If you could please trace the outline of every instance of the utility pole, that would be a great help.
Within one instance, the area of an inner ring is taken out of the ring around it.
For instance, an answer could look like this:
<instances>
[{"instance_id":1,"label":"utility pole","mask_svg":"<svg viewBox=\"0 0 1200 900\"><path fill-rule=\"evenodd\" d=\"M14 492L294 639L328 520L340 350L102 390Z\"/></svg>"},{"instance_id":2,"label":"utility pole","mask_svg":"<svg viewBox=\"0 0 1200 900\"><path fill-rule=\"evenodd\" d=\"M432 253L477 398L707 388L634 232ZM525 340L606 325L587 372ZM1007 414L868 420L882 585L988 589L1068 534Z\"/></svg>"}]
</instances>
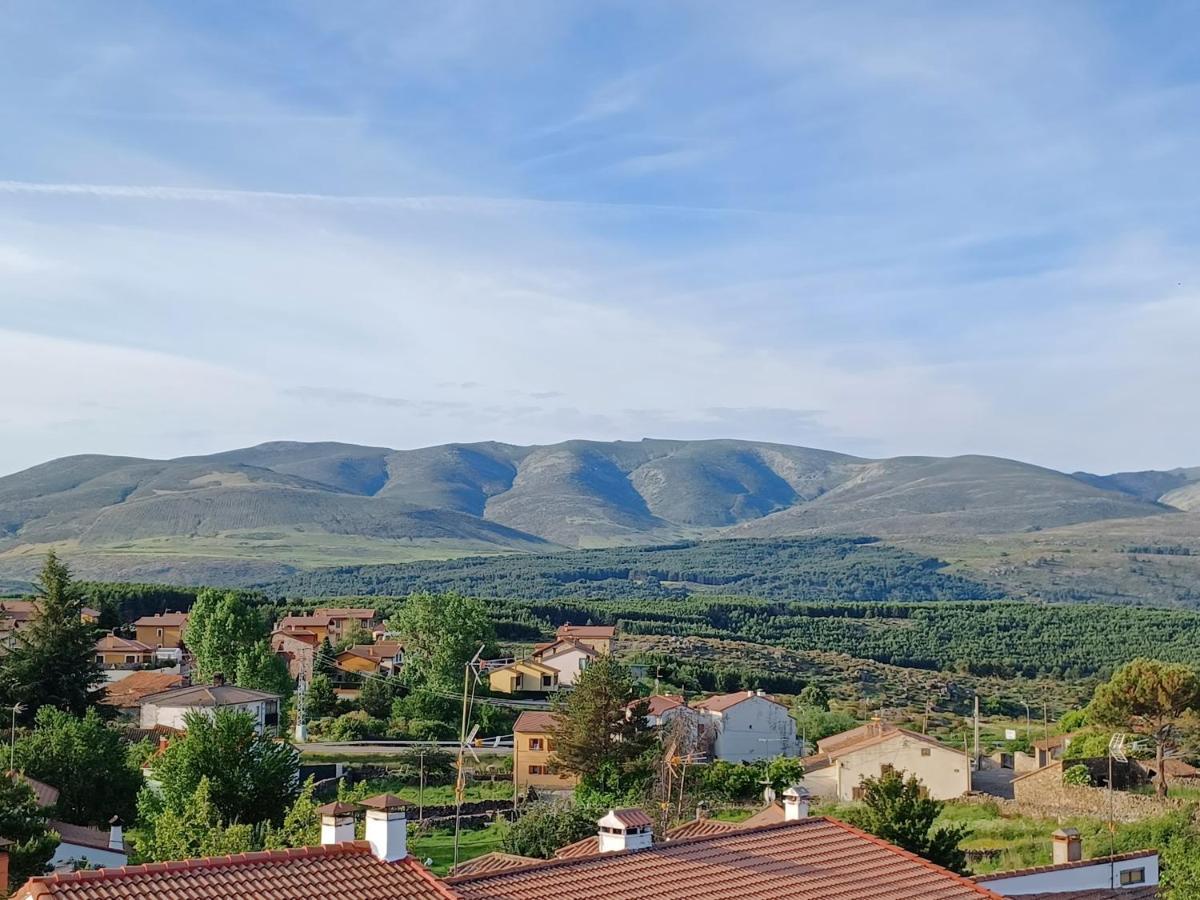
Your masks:
<instances>
[{"instance_id":1,"label":"utility pole","mask_svg":"<svg viewBox=\"0 0 1200 900\"><path fill-rule=\"evenodd\" d=\"M1026 740L1031 742L1031 730L1030 709L1029 702L1022 700L1026 710Z\"/></svg>"},{"instance_id":2,"label":"utility pole","mask_svg":"<svg viewBox=\"0 0 1200 900\"><path fill-rule=\"evenodd\" d=\"M974 699L974 749L975 771L978 771L980 763L980 732L979 699L977 693Z\"/></svg>"},{"instance_id":3,"label":"utility pole","mask_svg":"<svg viewBox=\"0 0 1200 900\"><path fill-rule=\"evenodd\" d=\"M418 803L419 808L418 817L418 822L423 822L423 794L425 783L424 763L425 749L419 750L419 780Z\"/></svg>"}]
</instances>

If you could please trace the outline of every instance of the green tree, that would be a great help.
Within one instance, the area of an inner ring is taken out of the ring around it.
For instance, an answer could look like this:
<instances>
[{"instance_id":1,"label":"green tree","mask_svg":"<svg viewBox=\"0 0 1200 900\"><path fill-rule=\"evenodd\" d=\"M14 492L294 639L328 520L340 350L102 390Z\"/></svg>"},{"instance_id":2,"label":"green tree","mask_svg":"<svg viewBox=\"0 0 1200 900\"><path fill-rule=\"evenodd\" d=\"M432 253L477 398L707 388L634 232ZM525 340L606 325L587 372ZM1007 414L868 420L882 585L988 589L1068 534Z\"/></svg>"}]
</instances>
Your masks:
<instances>
[{"instance_id":1,"label":"green tree","mask_svg":"<svg viewBox=\"0 0 1200 900\"><path fill-rule=\"evenodd\" d=\"M945 804L927 797L923 787L915 775L905 779L899 771L891 771L879 777L864 779L862 783L864 807L853 817L862 829L957 873L966 873L966 855L958 846L969 833L968 827L960 825L933 827Z\"/></svg>"},{"instance_id":2,"label":"green tree","mask_svg":"<svg viewBox=\"0 0 1200 900\"><path fill-rule=\"evenodd\" d=\"M204 589L199 592L190 612L184 638L185 642L195 659L195 674L199 680L209 681L219 672L234 681L240 655L259 642L268 638L265 622L260 614L239 592Z\"/></svg>"},{"instance_id":3,"label":"green tree","mask_svg":"<svg viewBox=\"0 0 1200 900\"><path fill-rule=\"evenodd\" d=\"M29 722L39 707L50 706L81 715L101 698L103 673L94 653L98 629L82 620L83 601L81 592L73 581L67 567L51 550L37 580L37 615L28 626L17 633L17 645L0 659L0 692L6 705L21 703L25 709L24 720Z\"/></svg>"},{"instance_id":4,"label":"green tree","mask_svg":"<svg viewBox=\"0 0 1200 900\"><path fill-rule=\"evenodd\" d=\"M829 707L829 698L825 691L818 685L814 684L809 684L802 689L796 698L797 705L801 706L814 707L821 710L828 711Z\"/></svg>"},{"instance_id":5,"label":"green tree","mask_svg":"<svg viewBox=\"0 0 1200 900\"><path fill-rule=\"evenodd\" d=\"M646 722L648 703L637 699L628 669L609 654L598 656L577 678L573 690L556 695L554 704L556 719L552 764L562 771L578 775L582 791L624 798L631 796L649 780L652 764L647 755L655 743L654 734ZM627 706L634 703L627 716Z\"/></svg>"},{"instance_id":6,"label":"green tree","mask_svg":"<svg viewBox=\"0 0 1200 900\"><path fill-rule=\"evenodd\" d=\"M596 819L579 805L568 801L559 800L531 804L504 835L503 847L506 852L543 859L550 859L557 849L596 833Z\"/></svg>"},{"instance_id":7,"label":"green tree","mask_svg":"<svg viewBox=\"0 0 1200 900\"><path fill-rule=\"evenodd\" d=\"M305 715L310 719L323 718L334 714L337 710L338 700L331 681L326 674L314 674L308 686L305 696Z\"/></svg>"},{"instance_id":8,"label":"green tree","mask_svg":"<svg viewBox=\"0 0 1200 900\"><path fill-rule=\"evenodd\" d=\"M142 784L141 772L131 761L121 733L103 722L95 710L90 708L81 719L52 707L43 707L37 712L34 730L18 740L15 747L16 765L25 773L58 788L60 792L56 807L57 817L68 822L84 825L103 825L115 814L130 822L136 814L136 798Z\"/></svg>"},{"instance_id":9,"label":"green tree","mask_svg":"<svg viewBox=\"0 0 1200 900\"><path fill-rule=\"evenodd\" d=\"M138 842L137 848L141 855L152 861L174 860L248 852L258 848L254 830L250 825L237 823L227 824L212 797L212 787L208 777L202 777L191 792L181 797L176 805L165 805L151 817Z\"/></svg>"},{"instance_id":10,"label":"green tree","mask_svg":"<svg viewBox=\"0 0 1200 900\"><path fill-rule=\"evenodd\" d=\"M461 691L465 667L482 645L486 656L494 652L494 633L486 605L482 601L453 593L440 595L416 594L409 597L389 625L389 630L398 633L405 649L402 676L407 684L413 687L429 687L436 690Z\"/></svg>"},{"instance_id":11,"label":"green tree","mask_svg":"<svg viewBox=\"0 0 1200 900\"><path fill-rule=\"evenodd\" d=\"M19 886L31 876L43 874L59 842L55 834L49 829L44 812L38 805L32 789L26 784L9 777L0 777L0 834L12 843L7 848L9 855L9 888Z\"/></svg>"},{"instance_id":12,"label":"green tree","mask_svg":"<svg viewBox=\"0 0 1200 900\"><path fill-rule=\"evenodd\" d=\"M203 779L208 780L211 801L223 822L255 823L280 821L298 793L298 753L290 745L256 734L254 718L244 712L218 709L211 718L203 713L190 713L185 718L186 733L174 738L152 766L155 779L160 782L163 807L181 813Z\"/></svg>"},{"instance_id":13,"label":"green tree","mask_svg":"<svg viewBox=\"0 0 1200 900\"><path fill-rule=\"evenodd\" d=\"M1091 774L1086 765L1078 764L1067 768L1063 773L1062 779L1064 784L1075 786L1092 786L1092 781Z\"/></svg>"},{"instance_id":14,"label":"green tree","mask_svg":"<svg viewBox=\"0 0 1200 900\"><path fill-rule=\"evenodd\" d=\"M371 631L366 628L359 622L355 622L345 630L333 649L335 655L351 647L358 645L369 645L374 644L374 637Z\"/></svg>"},{"instance_id":15,"label":"green tree","mask_svg":"<svg viewBox=\"0 0 1200 900\"><path fill-rule=\"evenodd\" d=\"M1107 683L1098 686L1088 710L1089 721L1130 730L1150 737L1155 742L1157 783L1157 792L1160 797L1167 796L1167 781L1164 769L1164 762L1167 754L1178 750L1178 727L1181 719L1188 713L1200 709L1200 675L1188 665L1163 663L1157 660L1138 658L1118 669Z\"/></svg>"},{"instance_id":16,"label":"green tree","mask_svg":"<svg viewBox=\"0 0 1200 900\"><path fill-rule=\"evenodd\" d=\"M291 694L293 687L293 682L284 659L272 651L269 641L264 639L257 642L239 652L234 671L234 682L241 687L275 693L285 697Z\"/></svg>"},{"instance_id":17,"label":"green tree","mask_svg":"<svg viewBox=\"0 0 1200 900\"><path fill-rule=\"evenodd\" d=\"M804 767L799 758L778 756L769 760L766 766L765 777L770 783L777 797L781 797L783 792L788 788L801 782L804 774Z\"/></svg>"},{"instance_id":18,"label":"green tree","mask_svg":"<svg viewBox=\"0 0 1200 900\"><path fill-rule=\"evenodd\" d=\"M315 780L311 775L304 784L299 794L285 815L282 824L277 828L268 828L265 840L265 848L272 849L295 848L318 845L320 841L320 817L315 813L320 804L315 797Z\"/></svg>"},{"instance_id":19,"label":"green tree","mask_svg":"<svg viewBox=\"0 0 1200 900\"><path fill-rule=\"evenodd\" d=\"M393 701L400 693L400 679L395 677L387 677L380 675L370 675L364 678L358 700L360 709L373 718L386 719L391 715Z\"/></svg>"}]
</instances>

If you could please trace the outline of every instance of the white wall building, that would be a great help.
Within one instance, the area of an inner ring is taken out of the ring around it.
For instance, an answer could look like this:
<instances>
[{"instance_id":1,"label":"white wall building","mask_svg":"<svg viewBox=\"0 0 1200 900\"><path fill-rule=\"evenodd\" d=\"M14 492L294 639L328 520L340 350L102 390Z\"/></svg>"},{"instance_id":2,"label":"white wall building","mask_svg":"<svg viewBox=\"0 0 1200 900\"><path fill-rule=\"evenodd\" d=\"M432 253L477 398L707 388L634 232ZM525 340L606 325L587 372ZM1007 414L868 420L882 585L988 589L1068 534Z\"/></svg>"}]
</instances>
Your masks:
<instances>
[{"instance_id":1,"label":"white wall building","mask_svg":"<svg viewBox=\"0 0 1200 900\"><path fill-rule=\"evenodd\" d=\"M546 647L538 649L533 655L535 661L558 671L558 686L563 687L572 686L580 674L598 654L596 650L577 641L566 639L558 639Z\"/></svg>"},{"instance_id":2,"label":"white wall building","mask_svg":"<svg viewBox=\"0 0 1200 900\"><path fill-rule=\"evenodd\" d=\"M249 713L255 721L259 733L275 733L279 723L279 695L227 685L218 675L217 683L178 688L145 697L140 708L140 728L147 729L162 726L186 731L186 715L197 712L211 717L217 709L233 709Z\"/></svg>"},{"instance_id":3,"label":"white wall building","mask_svg":"<svg viewBox=\"0 0 1200 900\"><path fill-rule=\"evenodd\" d=\"M800 751L800 743L796 734L796 726L787 707L762 691L747 691L718 695L698 702L691 707L700 714L702 739L711 746L711 758L737 762L745 762L766 759L777 756L797 756Z\"/></svg>"},{"instance_id":4,"label":"white wall building","mask_svg":"<svg viewBox=\"0 0 1200 900\"><path fill-rule=\"evenodd\" d=\"M119 819L113 819L109 831L52 820L48 822L49 827L59 834L60 841L49 863L51 869L57 871L73 871L84 864L93 869L118 867L126 865L128 861L123 839L123 829Z\"/></svg>"},{"instance_id":5,"label":"white wall building","mask_svg":"<svg viewBox=\"0 0 1200 900\"><path fill-rule=\"evenodd\" d=\"M1053 865L976 876L976 883L1006 897L1017 898L1033 895L1040 897L1049 895L1082 896L1086 892L1096 892L1096 896L1118 897L1128 890L1132 896L1152 896L1159 881L1159 858L1156 850L1148 850L1083 860L1079 831L1073 828L1063 828L1053 833Z\"/></svg>"}]
</instances>

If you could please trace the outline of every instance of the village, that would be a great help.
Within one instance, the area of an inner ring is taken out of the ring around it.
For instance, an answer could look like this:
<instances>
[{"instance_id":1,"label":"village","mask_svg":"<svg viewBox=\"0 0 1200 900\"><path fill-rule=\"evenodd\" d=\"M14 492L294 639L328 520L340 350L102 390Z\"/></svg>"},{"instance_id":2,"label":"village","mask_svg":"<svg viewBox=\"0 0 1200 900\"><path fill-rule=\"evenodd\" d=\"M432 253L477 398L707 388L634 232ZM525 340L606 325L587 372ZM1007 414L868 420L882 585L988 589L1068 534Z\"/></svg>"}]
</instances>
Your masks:
<instances>
[{"instance_id":1,"label":"village","mask_svg":"<svg viewBox=\"0 0 1200 900\"><path fill-rule=\"evenodd\" d=\"M1161 863L1157 846L1115 847L1116 832L1180 812L1200 773L1175 755L1165 759L1171 798L1154 797L1162 778L1135 740L1095 750L1095 734L1084 728L1031 740L1006 740L973 753L903 721L845 719L814 687L788 698L757 688L697 695L666 688L646 664L628 660L620 625L565 622L546 640L508 645L509 655L486 657L465 644L448 668L465 674L460 691L427 688L426 714L445 717L428 725L402 719L418 692L406 687L416 660L435 666L439 613L453 620L472 604L462 598L429 598L430 625L414 627L415 617L386 620L368 606L318 607L280 615L257 639L270 652L257 669L212 670L213 640L228 621L259 616L234 595L211 596L189 609L162 609L110 628L95 638L90 663L98 677L102 733L137 752L137 807L72 816L71 786L55 784L48 768L21 748L51 722L40 717L27 738L14 729L9 777L53 837L45 868L10 881L17 898L159 896L165 888L266 896L278 878L297 887L288 897L324 897L333 884L362 879L351 896L501 898L592 896L586 885L611 884L616 895L674 898L723 896L730 890L766 896L1141 898L1157 896ZM277 791L297 799L253 830L217 819L220 768L261 752L278 761ZM70 629L97 633L103 612L82 604L63 569L43 600L0 601L0 631L9 654L38 641L42 606L72 597ZM956 815L981 826L1022 823L1026 865L1004 868L1005 852L971 840ZM231 758L200 764L204 785L170 812L185 754L216 753L223 733L241 735ZM807 734L795 716L807 706L828 726ZM215 831L187 839L171 838L171 827ZM403 737L388 733L387 719L407 722ZM281 690L264 689L262 672L274 673Z\"/></svg>"}]
</instances>

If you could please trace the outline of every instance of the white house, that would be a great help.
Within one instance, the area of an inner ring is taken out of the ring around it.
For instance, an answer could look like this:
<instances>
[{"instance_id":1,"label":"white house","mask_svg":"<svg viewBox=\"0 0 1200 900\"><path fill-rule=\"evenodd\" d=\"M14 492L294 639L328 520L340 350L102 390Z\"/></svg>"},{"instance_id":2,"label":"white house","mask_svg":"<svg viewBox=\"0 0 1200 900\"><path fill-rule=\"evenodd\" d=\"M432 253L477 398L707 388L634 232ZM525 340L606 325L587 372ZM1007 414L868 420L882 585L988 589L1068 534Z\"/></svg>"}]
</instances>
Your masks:
<instances>
[{"instance_id":1,"label":"white house","mask_svg":"<svg viewBox=\"0 0 1200 900\"><path fill-rule=\"evenodd\" d=\"M702 738L710 744L712 758L736 762L745 762L766 759L777 756L797 756L800 750L795 724L787 707L762 691L747 691L714 696L697 702L692 708L700 714Z\"/></svg>"},{"instance_id":2,"label":"white house","mask_svg":"<svg viewBox=\"0 0 1200 900\"><path fill-rule=\"evenodd\" d=\"M559 674L557 679L559 687L572 686L578 676L597 655L598 651L578 641L567 638L559 638L550 644L540 647L533 653L533 657L537 662L556 670Z\"/></svg>"},{"instance_id":3,"label":"white house","mask_svg":"<svg viewBox=\"0 0 1200 900\"><path fill-rule=\"evenodd\" d=\"M78 869L83 864L92 869L121 867L127 864L128 858L123 839L123 829L119 818L113 817L108 831L54 820L48 822L49 827L60 835L60 841L49 863L52 870L69 872Z\"/></svg>"},{"instance_id":4,"label":"white house","mask_svg":"<svg viewBox=\"0 0 1200 900\"><path fill-rule=\"evenodd\" d=\"M1030 895L1043 896L1083 897L1094 892L1097 897L1118 898L1128 891L1131 898L1155 896L1159 878L1159 858L1156 850L1147 850L1083 860L1080 835L1076 828L1064 828L1053 832L1053 865L995 873L974 878L977 884L1005 897L1018 898Z\"/></svg>"},{"instance_id":5,"label":"white house","mask_svg":"<svg viewBox=\"0 0 1200 900\"><path fill-rule=\"evenodd\" d=\"M248 712L255 721L259 733L273 732L278 728L280 696L276 694L226 685L222 676L217 675L212 685L197 685L170 690L144 697L140 709L140 728L148 729L160 726L186 731L185 717L190 713L201 713L211 717L217 709L232 709Z\"/></svg>"},{"instance_id":6,"label":"white house","mask_svg":"<svg viewBox=\"0 0 1200 900\"><path fill-rule=\"evenodd\" d=\"M916 775L933 799L952 799L967 793L971 787L970 759L967 755L924 735L881 722L873 722L818 741L818 752L804 759L805 772L804 783L814 795L833 800L848 801L861 799L861 782L867 777L878 777L890 771L901 771L905 776Z\"/></svg>"}]
</instances>

